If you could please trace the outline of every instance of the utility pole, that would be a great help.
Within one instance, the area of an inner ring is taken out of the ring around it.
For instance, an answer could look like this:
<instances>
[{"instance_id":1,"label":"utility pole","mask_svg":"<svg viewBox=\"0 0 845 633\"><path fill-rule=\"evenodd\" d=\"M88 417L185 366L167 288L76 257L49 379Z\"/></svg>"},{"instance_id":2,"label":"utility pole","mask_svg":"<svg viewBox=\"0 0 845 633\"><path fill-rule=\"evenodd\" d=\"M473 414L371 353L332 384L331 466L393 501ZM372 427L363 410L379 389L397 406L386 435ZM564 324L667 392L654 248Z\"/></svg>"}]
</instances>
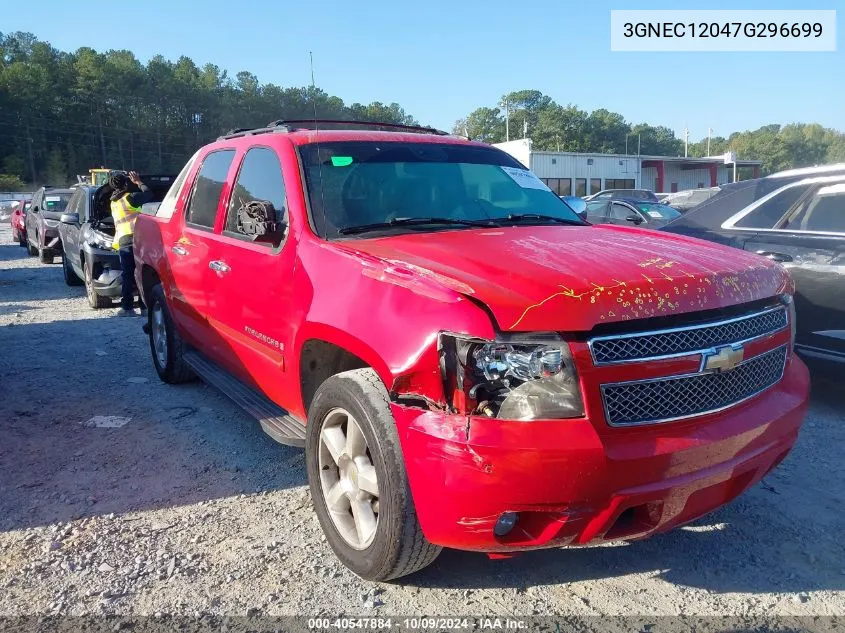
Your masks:
<instances>
[{"instance_id":1,"label":"utility pole","mask_svg":"<svg viewBox=\"0 0 845 633\"><path fill-rule=\"evenodd\" d=\"M641 160L640 156L641 152L641 134L638 133L637 159L637 170L636 187L639 188L641 183Z\"/></svg>"},{"instance_id":2,"label":"utility pole","mask_svg":"<svg viewBox=\"0 0 845 633\"><path fill-rule=\"evenodd\" d=\"M31 174L32 182L33 186L37 183L34 158L33 151L33 139L31 138L28 117L24 117L26 128L27 143Z\"/></svg>"},{"instance_id":3,"label":"utility pole","mask_svg":"<svg viewBox=\"0 0 845 633\"><path fill-rule=\"evenodd\" d=\"M98 114L99 132L101 148L102 156L102 166L105 167L106 163L106 152L105 143L102 124L102 114L98 109Z\"/></svg>"},{"instance_id":4,"label":"utility pole","mask_svg":"<svg viewBox=\"0 0 845 633\"><path fill-rule=\"evenodd\" d=\"M528 138L528 125L527 116L524 120L523 125L523 138Z\"/></svg>"},{"instance_id":5,"label":"utility pole","mask_svg":"<svg viewBox=\"0 0 845 633\"><path fill-rule=\"evenodd\" d=\"M505 110L506 135L506 141L509 141L509 105L506 99L502 104Z\"/></svg>"},{"instance_id":6,"label":"utility pole","mask_svg":"<svg viewBox=\"0 0 845 633\"><path fill-rule=\"evenodd\" d=\"M684 129L685 148L684 153L684 157L688 157L689 132L688 128L686 126Z\"/></svg>"},{"instance_id":7,"label":"utility pole","mask_svg":"<svg viewBox=\"0 0 845 633\"><path fill-rule=\"evenodd\" d=\"M713 130L710 128L708 128L707 149L707 154L708 158L710 156L711 144L711 137Z\"/></svg>"}]
</instances>

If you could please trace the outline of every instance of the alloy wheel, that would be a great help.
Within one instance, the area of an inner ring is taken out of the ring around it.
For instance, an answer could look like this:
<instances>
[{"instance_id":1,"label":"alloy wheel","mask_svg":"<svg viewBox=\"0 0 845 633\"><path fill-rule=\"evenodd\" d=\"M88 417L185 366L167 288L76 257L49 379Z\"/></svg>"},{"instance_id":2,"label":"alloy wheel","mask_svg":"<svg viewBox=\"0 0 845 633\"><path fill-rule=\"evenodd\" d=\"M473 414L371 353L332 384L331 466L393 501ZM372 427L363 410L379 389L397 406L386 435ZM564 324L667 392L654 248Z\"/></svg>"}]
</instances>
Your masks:
<instances>
[{"instance_id":1,"label":"alloy wheel","mask_svg":"<svg viewBox=\"0 0 845 633\"><path fill-rule=\"evenodd\" d=\"M167 367L167 337L165 317L161 303L156 302L152 310L151 317L151 328L150 333L157 362L161 368Z\"/></svg>"},{"instance_id":2,"label":"alloy wheel","mask_svg":"<svg viewBox=\"0 0 845 633\"><path fill-rule=\"evenodd\" d=\"M367 442L359 424L346 409L336 408L329 411L323 420L320 435L318 460L322 492L328 512L337 531L348 545L358 550L366 549L373 541L377 531L379 516L379 494L377 473L372 461Z\"/></svg>"}]
</instances>

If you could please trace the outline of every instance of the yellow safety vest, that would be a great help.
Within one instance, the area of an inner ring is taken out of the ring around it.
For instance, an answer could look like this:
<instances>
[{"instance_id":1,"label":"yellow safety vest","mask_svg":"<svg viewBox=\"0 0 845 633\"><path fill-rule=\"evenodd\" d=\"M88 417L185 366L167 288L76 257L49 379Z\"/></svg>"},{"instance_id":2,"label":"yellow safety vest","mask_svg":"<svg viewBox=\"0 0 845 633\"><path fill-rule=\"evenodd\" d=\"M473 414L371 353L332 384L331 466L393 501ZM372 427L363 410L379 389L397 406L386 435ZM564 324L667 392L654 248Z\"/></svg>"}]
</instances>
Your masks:
<instances>
[{"instance_id":1,"label":"yellow safety vest","mask_svg":"<svg viewBox=\"0 0 845 633\"><path fill-rule=\"evenodd\" d=\"M134 226L137 216L140 212L140 207L133 206L129 201L128 193L118 200L111 201L110 206L111 214L114 220L115 228L115 234L112 246L116 251L119 247L119 241L122 236L131 236L134 232Z\"/></svg>"}]
</instances>

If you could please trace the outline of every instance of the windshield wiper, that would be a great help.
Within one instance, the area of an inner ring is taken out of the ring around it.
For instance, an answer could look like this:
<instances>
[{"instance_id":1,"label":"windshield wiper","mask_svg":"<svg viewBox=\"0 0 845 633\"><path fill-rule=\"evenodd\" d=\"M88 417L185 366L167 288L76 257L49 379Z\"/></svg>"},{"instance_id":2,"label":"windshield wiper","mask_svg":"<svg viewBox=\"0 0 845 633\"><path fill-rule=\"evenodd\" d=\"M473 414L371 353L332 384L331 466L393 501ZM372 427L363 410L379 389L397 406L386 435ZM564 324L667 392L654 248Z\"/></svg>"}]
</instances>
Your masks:
<instances>
[{"instance_id":1,"label":"windshield wiper","mask_svg":"<svg viewBox=\"0 0 845 633\"><path fill-rule=\"evenodd\" d=\"M555 216L532 213L527 213L523 214L509 214L508 216L501 218L492 218L491 222L502 223L506 221L516 222L526 220L535 220L550 221L563 224L581 226L585 224L584 222Z\"/></svg>"},{"instance_id":2,"label":"windshield wiper","mask_svg":"<svg viewBox=\"0 0 845 633\"><path fill-rule=\"evenodd\" d=\"M387 229L404 226L429 225L444 225L467 226L489 227L495 225L493 220L485 220L481 221L465 219L459 219L439 217L427 217L423 218L397 218L387 221L354 226L349 226L338 229L339 234L347 235L383 229Z\"/></svg>"}]
</instances>

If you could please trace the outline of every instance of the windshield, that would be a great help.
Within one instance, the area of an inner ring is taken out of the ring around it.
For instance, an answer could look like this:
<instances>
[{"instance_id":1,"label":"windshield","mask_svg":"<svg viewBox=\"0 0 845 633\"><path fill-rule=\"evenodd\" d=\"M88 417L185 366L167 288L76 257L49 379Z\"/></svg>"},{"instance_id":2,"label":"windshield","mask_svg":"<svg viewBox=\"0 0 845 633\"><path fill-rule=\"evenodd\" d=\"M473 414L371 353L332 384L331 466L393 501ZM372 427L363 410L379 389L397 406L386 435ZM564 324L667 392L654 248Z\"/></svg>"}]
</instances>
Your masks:
<instances>
[{"instance_id":1,"label":"windshield","mask_svg":"<svg viewBox=\"0 0 845 633\"><path fill-rule=\"evenodd\" d=\"M50 212L60 212L64 211L69 201L72 194L68 193L54 194L49 193L44 195L44 210Z\"/></svg>"},{"instance_id":2,"label":"windshield","mask_svg":"<svg viewBox=\"0 0 845 633\"><path fill-rule=\"evenodd\" d=\"M640 202L635 205L642 214L646 215L651 220L660 222L663 221L669 221L674 219L680 217L681 213L669 206L659 203L654 203Z\"/></svg>"},{"instance_id":3,"label":"windshield","mask_svg":"<svg viewBox=\"0 0 845 633\"><path fill-rule=\"evenodd\" d=\"M467 228L479 222L495 225L515 222L550 223L558 220L574 224L584 224L577 214L533 174L508 155L492 148L451 144L386 142L332 142L306 145L300 147L313 222L319 236L334 238L354 227L373 225L372 230L408 231ZM431 222L407 222L430 217ZM461 225L457 221L466 221L471 224Z\"/></svg>"}]
</instances>

